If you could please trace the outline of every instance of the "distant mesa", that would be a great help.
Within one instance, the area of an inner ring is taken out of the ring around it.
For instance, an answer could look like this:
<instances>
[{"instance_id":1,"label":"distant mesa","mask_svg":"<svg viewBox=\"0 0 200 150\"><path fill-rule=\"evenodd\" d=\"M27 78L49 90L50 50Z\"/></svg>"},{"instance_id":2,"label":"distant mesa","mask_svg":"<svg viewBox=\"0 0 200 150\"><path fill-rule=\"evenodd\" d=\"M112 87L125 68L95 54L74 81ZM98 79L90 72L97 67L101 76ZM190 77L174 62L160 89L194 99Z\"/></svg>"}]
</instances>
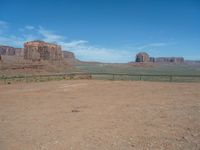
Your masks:
<instances>
[{"instance_id":1,"label":"distant mesa","mask_svg":"<svg viewBox=\"0 0 200 150\"><path fill-rule=\"evenodd\" d=\"M21 48L16 48L9 46L0 45L0 62L7 62L11 63L21 60L19 59L23 59L23 54L24 56L23 52L23 49Z\"/></svg>"},{"instance_id":2,"label":"distant mesa","mask_svg":"<svg viewBox=\"0 0 200 150\"><path fill-rule=\"evenodd\" d=\"M6 46L0 46L0 55L15 55L15 48L14 47Z\"/></svg>"},{"instance_id":3,"label":"distant mesa","mask_svg":"<svg viewBox=\"0 0 200 150\"><path fill-rule=\"evenodd\" d=\"M75 57L74 53L67 51L64 50L63 53L63 58L66 59L75 59Z\"/></svg>"},{"instance_id":4,"label":"distant mesa","mask_svg":"<svg viewBox=\"0 0 200 150\"><path fill-rule=\"evenodd\" d=\"M184 63L184 58L182 57L156 57L158 58L154 58L154 62L168 62L171 63L169 62L174 63Z\"/></svg>"},{"instance_id":5,"label":"distant mesa","mask_svg":"<svg viewBox=\"0 0 200 150\"><path fill-rule=\"evenodd\" d=\"M166 63L184 63L184 58L182 57L149 57L149 55L145 52L141 52L136 55L136 60L134 61L139 62L151 62Z\"/></svg>"},{"instance_id":6,"label":"distant mesa","mask_svg":"<svg viewBox=\"0 0 200 150\"><path fill-rule=\"evenodd\" d=\"M137 54L136 57L136 62L149 62L150 60L149 55L145 52L141 52Z\"/></svg>"}]
</instances>

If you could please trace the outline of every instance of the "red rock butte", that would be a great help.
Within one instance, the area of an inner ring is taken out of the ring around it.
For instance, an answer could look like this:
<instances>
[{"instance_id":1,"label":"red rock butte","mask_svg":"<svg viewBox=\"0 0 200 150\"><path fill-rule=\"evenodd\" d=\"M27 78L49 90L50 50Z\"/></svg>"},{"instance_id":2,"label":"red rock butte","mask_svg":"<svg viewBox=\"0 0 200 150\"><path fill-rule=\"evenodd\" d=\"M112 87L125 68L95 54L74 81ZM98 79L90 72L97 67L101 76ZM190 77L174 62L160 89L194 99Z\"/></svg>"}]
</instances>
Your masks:
<instances>
[{"instance_id":1,"label":"red rock butte","mask_svg":"<svg viewBox=\"0 0 200 150\"><path fill-rule=\"evenodd\" d=\"M61 46L57 45L58 44L47 43L43 41L32 41L24 43L24 59L27 59L35 61L42 60L61 60L63 59L62 54Z\"/></svg>"}]
</instances>

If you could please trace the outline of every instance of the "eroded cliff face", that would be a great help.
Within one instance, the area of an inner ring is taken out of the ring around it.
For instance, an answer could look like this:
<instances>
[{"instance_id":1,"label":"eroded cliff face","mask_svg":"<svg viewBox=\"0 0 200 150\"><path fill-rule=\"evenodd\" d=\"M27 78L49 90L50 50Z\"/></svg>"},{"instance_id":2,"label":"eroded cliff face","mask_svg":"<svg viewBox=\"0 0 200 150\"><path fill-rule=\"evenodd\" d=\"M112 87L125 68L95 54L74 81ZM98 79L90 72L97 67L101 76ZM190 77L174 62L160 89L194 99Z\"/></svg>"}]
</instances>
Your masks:
<instances>
[{"instance_id":1,"label":"eroded cliff face","mask_svg":"<svg viewBox=\"0 0 200 150\"><path fill-rule=\"evenodd\" d=\"M159 58L154 58L155 60L155 62L168 63L184 63L184 58L182 57L157 57Z\"/></svg>"},{"instance_id":2,"label":"eroded cliff face","mask_svg":"<svg viewBox=\"0 0 200 150\"><path fill-rule=\"evenodd\" d=\"M0 46L0 62L9 63L18 63L18 62L23 60L23 56L24 56L23 52L23 48L16 48L9 46Z\"/></svg>"},{"instance_id":3,"label":"eroded cliff face","mask_svg":"<svg viewBox=\"0 0 200 150\"><path fill-rule=\"evenodd\" d=\"M144 52L141 52L137 54L136 57L136 62L149 62L150 59L148 54Z\"/></svg>"},{"instance_id":4,"label":"eroded cliff face","mask_svg":"<svg viewBox=\"0 0 200 150\"><path fill-rule=\"evenodd\" d=\"M55 44L47 43L43 41L30 41L32 42L28 42L24 43L24 59L33 60L33 61L46 60L51 60L49 61L58 60L62 60L62 53L61 46Z\"/></svg>"},{"instance_id":5,"label":"eroded cliff face","mask_svg":"<svg viewBox=\"0 0 200 150\"><path fill-rule=\"evenodd\" d=\"M68 59L75 59L75 57L74 53L67 51L63 51L63 58Z\"/></svg>"},{"instance_id":6,"label":"eroded cliff face","mask_svg":"<svg viewBox=\"0 0 200 150\"><path fill-rule=\"evenodd\" d=\"M16 48L8 46L0 46L0 55L15 55L15 50Z\"/></svg>"},{"instance_id":7,"label":"eroded cliff face","mask_svg":"<svg viewBox=\"0 0 200 150\"><path fill-rule=\"evenodd\" d=\"M149 56L148 54L144 52L141 52L137 54L136 57L136 62L150 62L165 63L184 63L184 58L182 57L149 57Z\"/></svg>"}]
</instances>

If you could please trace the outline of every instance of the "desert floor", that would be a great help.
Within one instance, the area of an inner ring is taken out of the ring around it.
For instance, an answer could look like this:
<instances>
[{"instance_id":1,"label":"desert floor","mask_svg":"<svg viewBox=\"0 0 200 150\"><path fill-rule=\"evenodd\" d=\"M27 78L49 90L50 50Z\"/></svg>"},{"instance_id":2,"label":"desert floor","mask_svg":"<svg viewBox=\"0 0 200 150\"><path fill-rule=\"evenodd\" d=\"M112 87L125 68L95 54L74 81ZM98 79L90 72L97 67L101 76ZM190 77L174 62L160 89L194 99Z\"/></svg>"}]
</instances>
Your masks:
<instances>
[{"instance_id":1,"label":"desert floor","mask_svg":"<svg viewBox=\"0 0 200 150\"><path fill-rule=\"evenodd\" d=\"M75 80L73 81L54 81L38 83L23 83L7 85L0 85L0 150L130 150L145 150L149 149L154 150L158 149L179 150L200 150L200 83L175 83L153 82L131 81L107 81L85 80Z\"/></svg>"}]
</instances>

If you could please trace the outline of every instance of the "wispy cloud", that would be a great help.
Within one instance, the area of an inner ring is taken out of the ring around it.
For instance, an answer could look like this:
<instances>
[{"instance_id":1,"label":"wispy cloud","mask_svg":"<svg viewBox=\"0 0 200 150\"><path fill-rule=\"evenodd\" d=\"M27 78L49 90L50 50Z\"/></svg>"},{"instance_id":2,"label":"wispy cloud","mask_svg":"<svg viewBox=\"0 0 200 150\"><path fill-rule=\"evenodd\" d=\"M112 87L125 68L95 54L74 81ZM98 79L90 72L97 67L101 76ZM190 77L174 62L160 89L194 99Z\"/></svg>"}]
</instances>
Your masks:
<instances>
[{"instance_id":1,"label":"wispy cloud","mask_svg":"<svg viewBox=\"0 0 200 150\"><path fill-rule=\"evenodd\" d=\"M133 59L134 53L130 51L115 49L111 49L95 46L91 44L87 41L81 40L77 40L79 41L63 42L59 42L59 43L64 49L69 50L75 53L77 57L83 60L88 61L94 61L107 62L111 63L112 62L125 62L130 61Z\"/></svg>"},{"instance_id":2,"label":"wispy cloud","mask_svg":"<svg viewBox=\"0 0 200 150\"><path fill-rule=\"evenodd\" d=\"M26 28L24 29L31 30L35 29L35 27L33 26L28 25L24 27Z\"/></svg>"},{"instance_id":3,"label":"wispy cloud","mask_svg":"<svg viewBox=\"0 0 200 150\"><path fill-rule=\"evenodd\" d=\"M52 31L40 26L38 27L26 26L23 28L21 28L20 32L20 36L10 36L8 35L0 36L0 44L9 45L18 47L22 47L24 42L39 39L48 42L52 42L61 45L63 50L66 50L74 52L78 59L80 59L86 61L92 61L107 62L111 63L112 62L125 62L132 61L134 57L135 53L134 51L116 49L112 49L95 45L86 40L70 40L63 36L56 33L56 32Z\"/></svg>"},{"instance_id":4,"label":"wispy cloud","mask_svg":"<svg viewBox=\"0 0 200 150\"><path fill-rule=\"evenodd\" d=\"M74 40L70 42L68 42L60 41L59 43L64 46L64 47L68 49L76 47L79 47L84 45L88 43L88 41L82 40Z\"/></svg>"},{"instance_id":5,"label":"wispy cloud","mask_svg":"<svg viewBox=\"0 0 200 150\"><path fill-rule=\"evenodd\" d=\"M7 22L0 20L0 26L3 27L7 26Z\"/></svg>"},{"instance_id":6,"label":"wispy cloud","mask_svg":"<svg viewBox=\"0 0 200 150\"><path fill-rule=\"evenodd\" d=\"M8 27L8 23L4 21L0 20L0 34L2 34Z\"/></svg>"},{"instance_id":7,"label":"wispy cloud","mask_svg":"<svg viewBox=\"0 0 200 150\"><path fill-rule=\"evenodd\" d=\"M141 50L158 47L166 46L168 44L163 42L153 43L142 45L134 45L134 47L126 49L125 48L121 49L108 48L92 44L89 41L85 40L69 40L68 38L56 33L55 31L49 30L41 26L37 27L31 26L30 25L24 27L19 30L20 34L19 35L21 36L17 36L6 34L2 35L1 33L0 36L0 44L7 45L15 46L18 47L22 47L24 42L39 39L39 40L43 40L47 42L52 42L61 45L63 50L66 50L74 52L78 59L80 59L86 61L92 61L107 62L111 63L112 62L117 62L122 63L127 62L135 60L134 59L135 54L140 50ZM7 23L1 21L0 23L0 27L3 26L7 27Z\"/></svg>"},{"instance_id":8,"label":"wispy cloud","mask_svg":"<svg viewBox=\"0 0 200 150\"><path fill-rule=\"evenodd\" d=\"M149 46L156 47L166 46L168 44L166 43L152 43L150 44L149 45Z\"/></svg>"},{"instance_id":9,"label":"wispy cloud","mask_svg":"<svg viewBox=\"0 0 200 150\"><path fill-rule=\"evenodd\" d=\"M66 50L74 52L76 56L80 59L87 61L91 61L110 62L127 62L127 60L130 60L131 61L133 54L133 52L122 50L114 49L110 49L93 45L89 41L85 40L73 40L69 41L68 39L63 36L55 33L55 32L48 30L43 27L39 27L38 32L38 33L42 35L42 40L49 42L55 42L60 45L62 46L63 50Z\"/></svg>"},{"instance_id":10,"label":"wispy cloud","mask_svg":"<svg viewBox=\"0 0 200 150\"><path fill-rule=\"evenodd\" d=\"M136 46L136 49L141 50L150 48L161 47L166 46L170 43L157 42L159 43L152 43L138 46L137 48Z\"/></svg>"},{"instance_id":11,"label":"wispy cloud","mask_svg":"<svg viewBox=\"0 0 200 150\"><path fill-rule=\"evenodd\" d=\"M20 47L22 46L25 40L24 38L15 36L7 36L9 37L3 36L5 37L1 36L0 37L0 45L6 45Z\"/></svg>"},{"instance_id":12,"label":"wispy cloud","mask_svg":"<svg viewBox=\"0 0 200 150\"><path fill-rule=\"evenodd\" d=\"M39 34L41 34L43 36L43 40L44 40L48 42L54 42L63 41L65 38L63 36L56 34L52 31L45 29L44 28L40 26L38 30L37 30Z\"/></svg>"}]
</instances>

